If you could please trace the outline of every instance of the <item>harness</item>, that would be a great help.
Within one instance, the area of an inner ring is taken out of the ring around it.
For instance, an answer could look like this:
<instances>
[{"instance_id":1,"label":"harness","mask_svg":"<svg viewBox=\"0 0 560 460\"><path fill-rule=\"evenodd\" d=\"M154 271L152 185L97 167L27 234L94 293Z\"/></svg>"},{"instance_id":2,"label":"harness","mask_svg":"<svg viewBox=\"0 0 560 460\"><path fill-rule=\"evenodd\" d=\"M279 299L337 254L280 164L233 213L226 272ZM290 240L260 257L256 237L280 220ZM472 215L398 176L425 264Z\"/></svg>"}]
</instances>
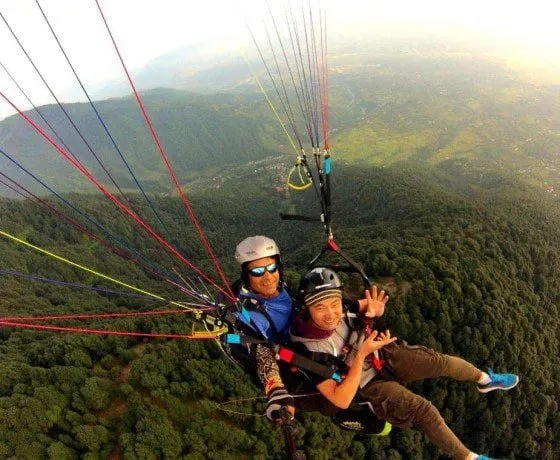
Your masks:
<instances>
[{"instance_id":1,"label":"harness","mask_svg":"<svg viewBox=\"0 0 560 460\"><path fill-rule=\"evenodd\" d=\"M219 311L220 315L219 324L228 324L232 332L220 336L230 357L249 373L254 370L254 365L249 359L249 346L256 344L263 344L277 349L276 355L280 365L284 364L288 375L283 375L283 380L297 381L297 387L293 394L304 394L315 389L310 373L325 379L332 379L339 383L343 381L349 369L344 360L351 349L350 344L346 343L343 348L343 353L338 357L328 353L308 351L303 343L294 342L289 344L283 343L278 346L270 339L264 338L248 321L242 321L228 307L224 306ZM387 435L390 431L391 425L382 420L377 418L368 401L354 403L347 409L339 411L333 416L333 421L342 429L359 433L373 435ZM262 305L255 305L255 311L262 313L273 327L272 319ZM246 319L249 314L244 304L237 311ZM246 354L241 356L233 351L237 349L245 349ZM350 327L346 313L344 319ZM278 336L278 331L274 328L274 336Z\"/></svg>"},{"instance_id":2,"label":"harness","mask_svg":"<svg viewBox=\"0 0 560 460\"><path fill-rule=\"evenodd\" d=\"M345 360L352 347L348 341L352 337L350 333L339 357L328 353L308 351L303 343L282 344L278 347L276 355L278 360L289 365L292 372L299 370L309 372L326 379L332 379L341 383L349 370ZM223 335L222 340L229 345L236 345L249 346L253 344L265 344L275 348L280 341L275 342L257 336L256 331L248 328L247 324L239 321L229 310L225 318L236 332ZM372 365L378 375L383 369L385 362L377 352L371 355ZM271 323L271 328L274 327L271 319L263 307L259 305L258 313L263 313ZM351 328L346 311L343 318L349 328ZM364 332L368 334L368 326L364 325ZM279 333L274 328L273 332L276 337ZM229 322L233 319L233 323Z\"/></svg>"},{"instance_id":3,"label":"harness","mask_svg":"<svg viewBox=\"0 0 560 460\"><path fill-rule=\"evenodd\" d=\"M285 285L281 284L278 295L273 298L263 298L246 289L243 285L239 286L238 293L239 302L234 306L238 309L233 311L233 316L253 329L257 337L263 336L274 343L280 343L284 340L283 333L291 322L294 314L294 300Z\"/></svg>"}]
</instances>

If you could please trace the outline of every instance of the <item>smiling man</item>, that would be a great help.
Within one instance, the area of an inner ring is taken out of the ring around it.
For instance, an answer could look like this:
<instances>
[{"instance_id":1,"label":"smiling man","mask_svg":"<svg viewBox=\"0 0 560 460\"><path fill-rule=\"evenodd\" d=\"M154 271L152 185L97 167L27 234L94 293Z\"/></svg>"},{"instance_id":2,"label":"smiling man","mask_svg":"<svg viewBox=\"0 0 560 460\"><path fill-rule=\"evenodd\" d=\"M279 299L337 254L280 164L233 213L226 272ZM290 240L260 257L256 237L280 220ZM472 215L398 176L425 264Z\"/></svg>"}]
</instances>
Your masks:
<instances>
[{"instance_id":1,"label":"smiling man","mask_svg":"<svg viewBox=\"0 0 560 460\"><path fill-rule=\"evenodd\" d=\"M287 331L294 316L292 299L283 282L283 269L280 257L280 251L275 241L265 236L258 236L247 237L237 245L235 257L241 268L241 282L235 284L238 299L242 300L243 312L237 317L265 338L275 343L281 343L287 336Z\"/></svg>"},{"instance_id":2,"label":"smiling man","mask_svg":"<svg viewBox=\"0 0 560 460\"><path fill-rule=\"evenodd\" d=\"M233 286L241 305L241 311L235 313L238 321L244 324L253 336L267 340L269 344L261 344L245 347L240 346L232 351L236 351L241 355L235 356L237 360L244 359L248 366L256 368L256 372L265 389L268 400L266 413L270 420L278 419L280 407L285 406L294 414L294 399L285 388L276 359L274 345L284 343L288 337L288 331L295 316L292 298L283 281L283 268L280 256L280 251L275 241L265 236L258 235L246 238L237 245L235 257L241 268L241 279Z\"/></svg>"},{"instance_id":3,"label":"smiling man","mask_svg":"<svg viewBox=\"0 0 560 460\"><path fill-rule=\"evenodd\" d=\"M516 375L508 374L485 373L461 358L442 354L422 346L397 345L388 330L380 333L374 331L370 333L364 318L372 318L383 316L388 298L382 290L379 294L375 286L365 292L365 298L353 303L343 300L341 280L335 272L327 268L316 268L305 275L300 284L299 293L304 299L304 309L295 321L291 334L292 341L301 343L312 353L329 354L338 361L339 373L346 377L341 381L318 376L313 381L320 393L335 406L344 409L356 400L369 402L376 416L398 427L407 428L414 426L425 434L446 454L457 460L483 460L489 458L469 451L446 424L436 407L427 400L407 389L405 384L427 378L446 377L477 383L479 392L485 393L496 390L508 390L516 386L519 380Z\"/></svg>"}]
</instances>

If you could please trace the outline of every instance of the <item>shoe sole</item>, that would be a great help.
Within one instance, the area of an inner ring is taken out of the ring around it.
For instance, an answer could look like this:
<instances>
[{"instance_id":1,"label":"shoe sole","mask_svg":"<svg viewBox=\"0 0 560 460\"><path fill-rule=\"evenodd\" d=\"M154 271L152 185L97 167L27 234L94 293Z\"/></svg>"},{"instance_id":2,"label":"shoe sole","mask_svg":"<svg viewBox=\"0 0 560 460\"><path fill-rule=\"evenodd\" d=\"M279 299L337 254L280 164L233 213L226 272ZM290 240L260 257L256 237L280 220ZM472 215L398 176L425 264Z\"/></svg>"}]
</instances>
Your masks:
<instances>
[{"instance_id":1,"label":"shoe sole","mask_svg":"<svg viewBox=\"0 0 560 460\"><path fill-rule=\"evenodd\" d=\"M509 386L505 387L501 387L483 388L478 387L478 391L482 393L486 393L497 390L506 391L511 389L515 387L519 382L519 378L517 378L516 382L513 384Z\"/></svg>"}]
</instances>

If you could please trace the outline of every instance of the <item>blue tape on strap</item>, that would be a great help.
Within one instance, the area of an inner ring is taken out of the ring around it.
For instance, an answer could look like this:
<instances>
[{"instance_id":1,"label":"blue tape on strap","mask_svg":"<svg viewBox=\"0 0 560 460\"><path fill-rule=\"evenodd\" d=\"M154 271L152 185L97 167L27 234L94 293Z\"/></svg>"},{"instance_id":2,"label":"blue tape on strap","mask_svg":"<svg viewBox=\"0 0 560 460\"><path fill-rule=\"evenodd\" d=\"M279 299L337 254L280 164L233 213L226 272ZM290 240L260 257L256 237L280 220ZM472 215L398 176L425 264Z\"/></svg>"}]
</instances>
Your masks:
<instances>
[{"instance_id":1,"label":"blue tape on strap","mask_svg":"<svg viewBox=\"0 0 560 460\"><path fill-rule=\"evenodd\" d=\"M331 159L326 157L324 166L325 168L325 172L327 175L331 173Z\"/></svg>"},{"instance_id":2,"label":"blue tape on strap","mask_svg":"<svg viewBox=\"0 0 560 460\"><path fill-rule=\"evenodd\" d=\"M231 344L241 344L241 336L238 334L226 334L226 343Z\"/></svg>"},{"instance_id":3,"label":"blue tape on strap","mask_svg":"<svg viewBox=\"0 0 560 460\"><path fill-rule=\"evenodd\" d=\"M338 382L342 382L342 380L343 380L341 375L337 372L336 372L332 375L332 379Z\"/></svg>"},{"instance_id":4,"label":"blue tape on strap","mask_svg":"<svg viewBox=\"0 0 560 460\"><path fill-rule=\"evenodd\" d=\"M243 307L241 309L241 314L246 321L246 322L250 323L251 319L251 317L248 311Z\"/></svg>"}]
</instances>

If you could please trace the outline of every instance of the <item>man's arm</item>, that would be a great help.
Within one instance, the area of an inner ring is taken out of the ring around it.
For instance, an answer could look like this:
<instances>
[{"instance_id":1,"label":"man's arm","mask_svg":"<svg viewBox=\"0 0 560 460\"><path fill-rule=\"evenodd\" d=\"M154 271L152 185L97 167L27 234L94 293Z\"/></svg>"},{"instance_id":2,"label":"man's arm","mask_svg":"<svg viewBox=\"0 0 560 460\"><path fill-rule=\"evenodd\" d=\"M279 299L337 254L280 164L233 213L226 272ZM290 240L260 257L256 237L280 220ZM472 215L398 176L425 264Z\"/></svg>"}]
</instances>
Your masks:
<instances>
[{"instance_id":1,"label":"man's arm","mask_svg":"<svg viewBox=\"0 0 560 460\"><path fill-rule=\"evenodd\" d=\"M282 386L283 388L283 383L281 378L278 364L276 358L276 353L271 347L260 344L257 343L255 353L257 374L264 388L267 395L275 388Z\"/></svg>"},{"instance_id":2,"label":"man's arm","mask_svg":"<svg viewBox=\"0 0 560 460\"><path fill-rule=\"evenodd\" d=\"M275 351L270 347L258 343L255 350L257 373L265 389L265 393L268 399L266 410L266 414L269 419L274 421L278 421L281 407L287 407L292 417L295 413L294 400L285 388L281 378Z\"/></svg>"},{"instance_id":3,"label":"man's arm","mask_svg":"<svg viewBox=\"0 0 560 460\"><path fill-rule=\"evenodd\" d=\"M363 343L356 355L348 373L343 381L339 383L332 379L326 380L317 385L317 389L333 404L338 407L344 409L348 408L355 396L358 389L362 373L364 361L370 354L386 345L395 341L396 337L377 340L378 333L375 330Z\"/></svg>"}]
</instances>

